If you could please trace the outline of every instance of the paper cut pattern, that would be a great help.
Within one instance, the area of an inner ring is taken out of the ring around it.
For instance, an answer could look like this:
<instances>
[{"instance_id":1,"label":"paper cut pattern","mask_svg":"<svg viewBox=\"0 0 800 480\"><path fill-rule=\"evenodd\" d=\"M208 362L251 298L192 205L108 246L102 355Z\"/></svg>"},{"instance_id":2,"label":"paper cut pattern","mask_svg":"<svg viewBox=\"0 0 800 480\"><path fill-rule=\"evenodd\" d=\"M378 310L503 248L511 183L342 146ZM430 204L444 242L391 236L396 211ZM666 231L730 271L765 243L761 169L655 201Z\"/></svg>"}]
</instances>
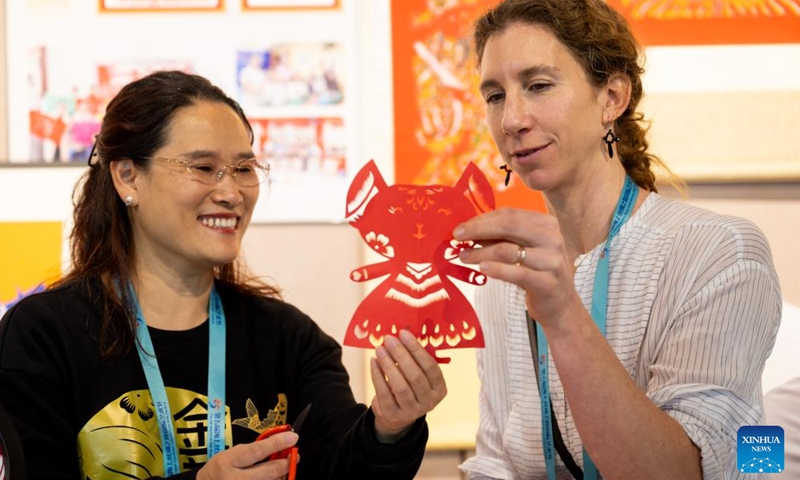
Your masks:
<instances>
[{"instance_id":1,"label":"paper cut pattern","mask_svg":"<svg viewBox=\"0 0 800 480\"><path fill-rule=\"evenodd\" d=\"M495 208L494 194L486 177L475 164L469 163L455 186L433 185L387 185L374 162L370 161L355 176L347 195L346 217L352 226L358 229L365 242L387 261L364 266L351 271L351 280L361 282L386 277L358 306L348 326L344 341L345 345L364 348L373 348L381 345L386 334L396 335L403 327L415 334L422 345L441 363L448 363L450 359L436 356L436 352L443 349L484 347L483 334L475 311L450 278L476 285L485 285L486 277L478 271L456 262L460 251L473 246L473 242L457 242L452 237L452 231L457 225L478 214Z\"/></svg>"}]
</instances>

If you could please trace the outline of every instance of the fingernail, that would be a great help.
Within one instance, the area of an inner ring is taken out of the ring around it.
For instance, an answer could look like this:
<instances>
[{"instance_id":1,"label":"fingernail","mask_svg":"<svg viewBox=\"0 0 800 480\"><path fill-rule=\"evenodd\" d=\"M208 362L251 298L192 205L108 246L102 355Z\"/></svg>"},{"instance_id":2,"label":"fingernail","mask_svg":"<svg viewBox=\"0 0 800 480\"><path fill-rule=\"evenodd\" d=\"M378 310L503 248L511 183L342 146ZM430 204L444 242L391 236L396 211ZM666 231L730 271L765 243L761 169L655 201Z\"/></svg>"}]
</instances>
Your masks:
<instances>
[{"instance_id":1,"label":"fingernail","mask_svg":"<svg viewBox=\"0 0 800 480\"><path fill-rule=\"evenodd\" d=\"M397 338L390 336L387 335L384 340L384 343L388 346L392 348L396 348L399 344Z\"/></svg>"},{"instance_id":2,"label":"fingernail","mask_svg":"<svg viewBox=\"0 0 800 480\"><path fill-rule=\"evenodd\" d=\"M379 346L377 347L376 348L376 354L379 358L383 359L387 357L388 355L384 346Z\"/></svg>"},{"instance_id":3,"label":"fingernail","mask_svg":"<svg viewBox=\"0 0 800 480\"><path fill-rule=\"evenodd\" d=\"M455 239L460 239L461 236L464 235L465 231L465 228L463 227L458 227L453 231L453 235Z\"/></svg>"},{"instance_id":4,"label":"fingernail","mask_svg":"<svg viewBox=\"0 0 800 480\"><path fill-rule=\"evenodd\" d=\"M404 329L399 332L399 336L402 342L406 344L407 344L411 342L416 342L416 337L409 331Z\"/></svg>"},{"instance_id":5,"label":"fingernail","mask_svg":"<svg viewBox=\"0 0 800 480\"><path fill-rule=\"evenodd\" d=\"M295 445L299 438L299 436L297 433L289 431L284 437L285 444L286 446L290 446Z\"/></svg>"},{"instance_id":6,"label":"fingernail","mask_svg":"<svg viewBox=\"0 0 800 480\"><path fill-rule=\"evenodd\" d=\"M490 270L489 263L487 262L482 262L478 264L478 267L479 271L485 273L489 271Z\"/></svg>"}]
</instances>

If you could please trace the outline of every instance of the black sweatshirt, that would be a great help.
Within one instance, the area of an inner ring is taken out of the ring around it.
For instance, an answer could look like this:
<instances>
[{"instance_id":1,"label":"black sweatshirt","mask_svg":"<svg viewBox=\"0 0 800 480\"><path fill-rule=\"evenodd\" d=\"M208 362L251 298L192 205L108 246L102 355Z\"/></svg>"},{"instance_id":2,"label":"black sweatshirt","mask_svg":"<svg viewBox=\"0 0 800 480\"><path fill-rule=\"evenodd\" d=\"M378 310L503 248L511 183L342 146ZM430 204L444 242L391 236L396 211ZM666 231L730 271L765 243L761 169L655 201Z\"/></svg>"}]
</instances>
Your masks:
<instances>
[{"instance_id":1,"label":"black sweatshirt","mask_svg":"<svg viewBox=\"0 0 800 480\"><path fill-rule=\"evenodd\" d=\"M142 367L136 350L119 360L103 361L98 350L100 315L85 288L74 283L27 297L7 312L0 323L0 398L15 422L22 439L29 479L144 478L163 475L158 425ZM217 285L226 316L226 446L251 442L268 427L292 422L308 403L314 405L299 434L298 480L379 478L383 480L412 479L422 462L428 432L424 418L419 419L409 433L396 444L380 444L374 435L374 415L366 406L355 402L341 358L341 346L297 308L275 299L241 295L229 287ZM149 330L169 399L183 473L176 477L193 478L206 459L208 343L208 321L189 331Z\"/></svg>"}]
</instances>

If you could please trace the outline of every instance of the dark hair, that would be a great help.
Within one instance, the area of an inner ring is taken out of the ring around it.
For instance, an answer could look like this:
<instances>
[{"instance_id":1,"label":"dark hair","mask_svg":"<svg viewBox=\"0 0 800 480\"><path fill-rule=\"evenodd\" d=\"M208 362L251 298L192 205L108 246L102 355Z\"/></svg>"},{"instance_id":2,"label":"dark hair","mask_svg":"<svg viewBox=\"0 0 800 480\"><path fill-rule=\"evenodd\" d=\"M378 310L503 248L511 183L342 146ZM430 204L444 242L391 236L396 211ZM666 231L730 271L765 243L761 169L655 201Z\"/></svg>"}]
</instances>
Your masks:
<instances>
[{"instance_id":1,"label":"dark hair","mask_svg":"<svg viewBox=\"0 0 800 480\"><path fill-rule=\"evenodd\" d=\"M655 175L650 166L655 166L662 170L669 178L668 182L680 187L680 182L656 155L649 153L646 135L648 129L642 113L636 110L643 96L642 75L644 71L639 62L643 54L626 20L603 0L506 0L487 12L475 22L474 39L479 67L486 44L490 37L503 31L510 25L517 22L540 25L549 29L571 52L596 88L605 85L612 73L625 75L631 82L631 96L629 106L615 122L614 131L622 139L618 145L619 157L628 175L641 187L651 191L657 191Z\"/></svg>"},{"instance_id":2,"label":"dark hair","mask_svg":"<svg viewBox=\"0 0 800 480\"><path fill-rule=\"evenodd\" d=\"M128 209L116 193L109 165L116 160L131 159L139 169L147 170L151 161L147 159L168 141L168 128L177 111L201 101L219 102L231 107L241 119L253 142L253 131L240 105L202 76L176 71L162 71L153 73L126 85L108 104L95 146L97 158L90 158L91 167L76 185L74 193L74 224L71 236L71 269L57 285L78 282L89 290L92 300L102 306L102 323L99 340L103 357L120 357L128 353L135 345L134 313L126 285L131 273L131 262L135 248ZM215 278L239 291L255 295L280 296L277 289L253 278L239 260L215 268Z\"/></svg>"}]
</instances>

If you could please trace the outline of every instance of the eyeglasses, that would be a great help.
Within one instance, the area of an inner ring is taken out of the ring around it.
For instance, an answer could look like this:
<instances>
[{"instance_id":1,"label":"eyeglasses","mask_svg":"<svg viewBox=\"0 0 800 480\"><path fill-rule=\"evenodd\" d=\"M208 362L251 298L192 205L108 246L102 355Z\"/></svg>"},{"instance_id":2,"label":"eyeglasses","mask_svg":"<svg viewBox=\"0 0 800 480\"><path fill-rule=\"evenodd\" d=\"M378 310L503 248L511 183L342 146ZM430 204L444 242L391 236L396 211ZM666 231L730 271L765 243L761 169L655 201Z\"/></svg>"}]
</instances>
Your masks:
<instances>
[{"instance_id":1,"label":"eyeglasses","mask_svg":"<svg viewBox=\"0 0 800 480\"><path fill-rule=\"evenodd\" d=\"M245 187L253 187L262 183L268 178L270 169L269 164L254 158L242 161L236 164L225 164L219 167L208 164L194 164L182 159L161 157L142 157L154 161L169 163L182 166L193 180L197 181L206 185L213 185L221 181L224 177L226 173L239 185Z\"/></svg>"}]
</instances>

